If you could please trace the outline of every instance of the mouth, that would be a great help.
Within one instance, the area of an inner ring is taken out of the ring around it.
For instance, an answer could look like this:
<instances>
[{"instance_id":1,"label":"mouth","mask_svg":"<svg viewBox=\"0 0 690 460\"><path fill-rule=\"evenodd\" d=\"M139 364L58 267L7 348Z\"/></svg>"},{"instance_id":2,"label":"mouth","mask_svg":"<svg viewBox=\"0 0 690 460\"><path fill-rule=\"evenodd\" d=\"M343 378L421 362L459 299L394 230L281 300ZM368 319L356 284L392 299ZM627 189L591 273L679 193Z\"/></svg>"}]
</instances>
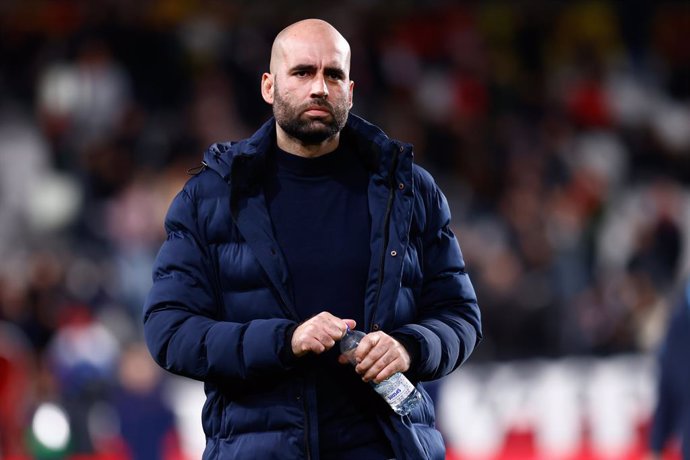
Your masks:
<instances>
[{"instance_id":1,"label":"mouth","mask_svg":"<svg viewBox=\"0 0 690 460\"><path fill-rule=\"evenodd\" d=\"M315 106L310 106L306 108L303 113L308 116L317 117L324 117L331 116L332 113L327 107L319 105L313 105Z\"/></svg>"}]
</instances>

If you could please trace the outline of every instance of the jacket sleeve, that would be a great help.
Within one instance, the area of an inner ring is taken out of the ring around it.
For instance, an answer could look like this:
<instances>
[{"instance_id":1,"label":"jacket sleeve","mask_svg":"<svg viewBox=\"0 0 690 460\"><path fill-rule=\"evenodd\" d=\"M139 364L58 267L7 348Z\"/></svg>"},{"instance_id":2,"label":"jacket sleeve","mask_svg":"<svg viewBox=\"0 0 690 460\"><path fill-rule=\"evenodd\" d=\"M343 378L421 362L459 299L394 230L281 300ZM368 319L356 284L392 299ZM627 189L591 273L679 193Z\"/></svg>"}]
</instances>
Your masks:
<instances>
[{"instance_id":1,"label":"jacket sleeve","mask_svg":"<svg viewBox=\"0 0 690 460\"><path fill-rule=\"evenodd\" d=\"M670 382L668 368L665 367L665 360L663 356L660 361L660 374L658 378L656 393L657 401L652 420L652 424L649 437L649 443L651 451L660 454L663 452L669 440L673 435L678 418L678 411L679 407L678 402L674 397L674 391Z\"/></svg>"},{"instance_id":2,"label":"jacket sleeve","mask_svg":"<svg viewBox=\"0 0 690 460\"><path fill-rule=\"evenodd\" d=\"M450 211L445 197L427 173L421 180L428 185L420 190L424 204L426 221L422 233L422 260L423 282L421 294L417 300L417 320L394 331L391 335L401 339L401 343L411 350L412 366L408 373L412 380L433 380L445 376L461 365L470 355L481 338L481 320L475 292L468 275L458 241L450 227Z\"/></svg>"},{"instance_id":3,"label":"jacket sleeve","mask_svg":"<svg viewBox=\"0 0 690 460\"><path fill-rule=\"evenodd\" d=\"M144 308L144 334L147 345L155 361L168 371L199 380L220 379L247 379L290 368L291 355L285 351L289 345L288 336L295 323L286 319L259 319L243 323L233 323L218 320L218 312L223 309L214 285L215 274L211 258L197 228L198 217L196 204L185 188L173 201L167 215L165 225L167 237L158 254L153 269L153 283Z\"/></svg>"}]
</instances>

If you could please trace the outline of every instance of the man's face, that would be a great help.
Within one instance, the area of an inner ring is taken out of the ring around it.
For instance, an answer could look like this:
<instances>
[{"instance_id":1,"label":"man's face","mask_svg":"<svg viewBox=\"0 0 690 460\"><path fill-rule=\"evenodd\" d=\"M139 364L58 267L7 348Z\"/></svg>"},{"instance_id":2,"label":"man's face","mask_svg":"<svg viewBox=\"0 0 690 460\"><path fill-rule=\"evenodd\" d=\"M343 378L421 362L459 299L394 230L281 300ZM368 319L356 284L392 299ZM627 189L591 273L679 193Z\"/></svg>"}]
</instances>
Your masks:
<instances>
[{"instance_id":1,"label":"man's face","mask_svg":"<svg viewBox=\"0 0 690 460\"><path fill-rule=\"evenodd\" d=\"M324 40L314 36L313 40L297 39L286 40L283 53L274 70L273 79L273 111L277 124L290 136L307 145L317 145L331 138L342 130L347 120L347 116L352 104L352 94L353 84L349 79L349 51L332 40Z\"/></svg>"}]
</instances>

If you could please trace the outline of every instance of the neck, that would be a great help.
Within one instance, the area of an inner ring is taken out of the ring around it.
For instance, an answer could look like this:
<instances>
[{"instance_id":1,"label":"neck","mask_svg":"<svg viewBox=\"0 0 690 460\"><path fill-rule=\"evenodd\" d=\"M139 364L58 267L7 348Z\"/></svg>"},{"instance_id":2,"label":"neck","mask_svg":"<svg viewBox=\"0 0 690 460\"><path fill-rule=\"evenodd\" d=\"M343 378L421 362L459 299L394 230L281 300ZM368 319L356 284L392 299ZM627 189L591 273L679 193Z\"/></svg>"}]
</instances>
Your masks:
<instances>
[{"instance_id":1,"label":"neck","mask_svg":"<svg viewBox=\"0 0 690 460\"><path fill-rule=\"evenodd\" d=\"M287 134L280 126L276 124L276 136L277 146L284 151L297 156L308 158L315 158L334 151L339 146L339 133L338 133L318 144L305 144L299 140Z\"/></svg>"}]
</instances>

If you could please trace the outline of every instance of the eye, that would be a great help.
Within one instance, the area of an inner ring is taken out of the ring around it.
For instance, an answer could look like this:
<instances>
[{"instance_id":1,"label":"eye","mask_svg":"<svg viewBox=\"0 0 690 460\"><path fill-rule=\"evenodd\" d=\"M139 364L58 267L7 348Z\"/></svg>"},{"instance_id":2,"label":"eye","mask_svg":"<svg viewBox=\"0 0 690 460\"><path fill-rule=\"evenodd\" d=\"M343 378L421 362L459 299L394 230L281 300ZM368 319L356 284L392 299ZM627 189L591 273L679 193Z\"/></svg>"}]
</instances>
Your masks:
<instances>
[{"instance_id":1,"label":"eye","mask_svg":"<svg viewBox=\"0 0 690 460\"><path fill-rule=\"evenodd\" d=\"M337 71L329 71L331 72L327 72L327 77L333 80L342 80L344 79L344 75L341 72Z\"/></svg>"},{"instance_id":2,"label":"eye","mask_svg":"<svg viewBox=\"0 0 690 460\"><path fill-rule=\"evenodd\" d=\"M297 67L292 70L291 75L300 78L304 78L309 76L315 72L311 68L304 66L299 66L301 67Z\"/></svg>"}]
</instances>

